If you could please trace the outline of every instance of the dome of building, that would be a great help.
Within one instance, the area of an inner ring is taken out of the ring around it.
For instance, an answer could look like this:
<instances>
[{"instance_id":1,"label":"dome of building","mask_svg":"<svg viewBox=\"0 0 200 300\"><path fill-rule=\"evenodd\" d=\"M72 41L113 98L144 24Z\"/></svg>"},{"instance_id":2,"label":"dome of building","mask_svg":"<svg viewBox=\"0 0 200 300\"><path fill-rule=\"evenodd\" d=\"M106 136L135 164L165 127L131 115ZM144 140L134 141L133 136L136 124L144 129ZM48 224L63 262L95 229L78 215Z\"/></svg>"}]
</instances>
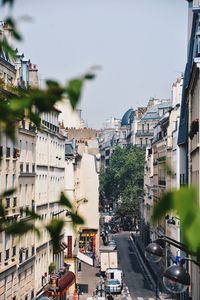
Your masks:
<instances>
[{"instance_id":1,"label":"dome of building","mask_svg":"<svg viewBox=\"0 0 200 300\"><path fill-rule=\"evenodd\" d=\"M121 126L125 126L130 124L130 119L133 112L133 110L131 107L130 109L126 111L126 112L123 116L121 122Z\"/></svg>"}]
</instances>

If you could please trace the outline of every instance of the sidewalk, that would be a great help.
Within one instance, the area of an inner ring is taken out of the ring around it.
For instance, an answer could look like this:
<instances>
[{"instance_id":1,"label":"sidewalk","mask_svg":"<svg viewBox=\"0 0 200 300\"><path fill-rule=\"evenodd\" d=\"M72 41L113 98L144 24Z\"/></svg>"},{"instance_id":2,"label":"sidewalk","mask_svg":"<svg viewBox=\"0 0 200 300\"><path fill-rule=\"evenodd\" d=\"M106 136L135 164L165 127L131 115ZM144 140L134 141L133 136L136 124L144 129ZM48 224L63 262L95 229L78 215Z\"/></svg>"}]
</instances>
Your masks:
<instances>
[{"instance_id":1,"label":"sidewalk","mask_svg":"<svg viewBox=\"0 0 200 300\"><path fill-rule=\"evenodd\" d=\"M78 274L77 283L81 285L81 292L83 292L79 295L79 299L82 300L87 300L87 298L92 297L94 294L95 296L96 288L96 287L100 280L99 273L99 268L90 266L85 263L82 262L81 265L81 271L78 272Z\"/></svg>"}]
</instances>

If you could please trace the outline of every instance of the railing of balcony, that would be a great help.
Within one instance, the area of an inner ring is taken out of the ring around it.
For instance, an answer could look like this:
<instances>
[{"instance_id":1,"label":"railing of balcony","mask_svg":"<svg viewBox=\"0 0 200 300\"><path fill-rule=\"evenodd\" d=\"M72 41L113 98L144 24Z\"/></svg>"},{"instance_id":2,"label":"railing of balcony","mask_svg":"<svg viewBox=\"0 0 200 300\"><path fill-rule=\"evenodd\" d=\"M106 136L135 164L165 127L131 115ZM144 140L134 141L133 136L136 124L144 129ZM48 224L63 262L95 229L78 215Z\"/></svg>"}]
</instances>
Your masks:
<instances>
[{"instance_id":1,"label":"railing of balcony","mask_svg":"<svg viewBox=\"0 0 200 300\"><path fill-rule=\"evenodd\" d=\"M136 136L153 136L154 133L153 130L143 130L145 131L141 130L139 130L136 132Z\"/></svg>"}]
</instances>

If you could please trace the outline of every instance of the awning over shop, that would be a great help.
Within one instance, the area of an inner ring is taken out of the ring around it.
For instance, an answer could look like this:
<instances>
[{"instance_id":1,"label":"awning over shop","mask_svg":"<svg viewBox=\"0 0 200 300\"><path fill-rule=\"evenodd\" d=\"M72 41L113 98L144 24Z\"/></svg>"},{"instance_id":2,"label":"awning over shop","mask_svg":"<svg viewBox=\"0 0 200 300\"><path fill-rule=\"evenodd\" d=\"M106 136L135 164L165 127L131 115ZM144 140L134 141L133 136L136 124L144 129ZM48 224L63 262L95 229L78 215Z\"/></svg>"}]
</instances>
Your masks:
<instances>
[{"instance_id":1,"label":"awning over shop","mask_svg":"<svg viewBox=\"0 0 200 300\"><path fill-rule=\"evenodd\" d=\"M84 254L79 251L78 250L77 257L77 258L81 261L86 263L92 266L93 266L93 259L90 257Z\"/></svg>"},{"instance_id":2,"label":"awning over shop","mask_svg":"<svg viewBox=\"0 0 200 300\"><path fill-rule=\"evenodd\" d=\"M69 289L70 286L74 283L75 283L76 278L74 273L70 271L68 271L65 275L61 276L62 277L58 279L58 283L59 291L61 291L61 292L65 290Z\"/></svg>"},{"instance_id":3,"label":"awning over shop","mask_svg":"<svg viewBox=\"0 0 200 300\"><path fill-rule=\"evenodd\" d=\"M74 283L75 283L76 279L75 275L73 272L69 271L65 271L63 267L63 269L61 268L59 273L57 273L50 275L50 279L49 292L53 291L60 292L64 292L69 289L70 286Z\"/></svg>"}]
</instances>

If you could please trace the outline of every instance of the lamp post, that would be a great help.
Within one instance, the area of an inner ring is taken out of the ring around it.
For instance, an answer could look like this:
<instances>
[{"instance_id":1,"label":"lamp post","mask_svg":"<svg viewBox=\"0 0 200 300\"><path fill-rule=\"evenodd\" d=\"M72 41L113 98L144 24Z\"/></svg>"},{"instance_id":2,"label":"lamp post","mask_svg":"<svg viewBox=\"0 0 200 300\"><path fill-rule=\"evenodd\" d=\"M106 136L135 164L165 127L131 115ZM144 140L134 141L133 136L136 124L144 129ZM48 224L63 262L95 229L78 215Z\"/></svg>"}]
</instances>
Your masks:
<instances>
[{"instance_id":1,"label":"lamp post","mask_svg":"<svg viewBox=\"0 0 200 300\"><path fill-rule=\"evenodd\" d=\"M200 267L200 264L196 261L192 259L186 257L182 259L178 262L179 263L171 266L166 269L163 274L163 283L166 289L171 292L174 293L179 294L185 292L190 284L190 276L187 271L183 266L184 265L186 261L190 261L194 263L198 266ZM163 248L164 248L165 243L168 243L181 250L187 253L186 247L184 244L166 236L162 236L154 242L149 244L146 248L145 254L147 259L153 262L157 262L160 261L164 254Z\"/></svg>"}]
</instances>

